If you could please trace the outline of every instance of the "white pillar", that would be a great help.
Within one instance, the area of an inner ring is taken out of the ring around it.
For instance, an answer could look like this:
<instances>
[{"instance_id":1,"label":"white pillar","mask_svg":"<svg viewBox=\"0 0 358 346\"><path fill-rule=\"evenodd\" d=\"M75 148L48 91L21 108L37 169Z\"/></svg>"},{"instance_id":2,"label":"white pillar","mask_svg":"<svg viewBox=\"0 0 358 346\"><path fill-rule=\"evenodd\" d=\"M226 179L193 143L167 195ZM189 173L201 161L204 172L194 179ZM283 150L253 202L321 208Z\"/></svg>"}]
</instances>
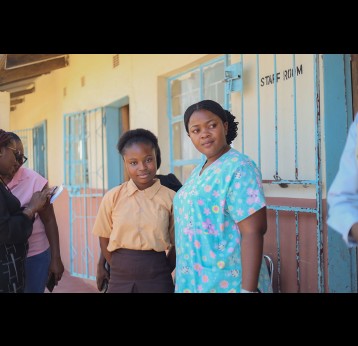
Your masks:
<instances>
[{"instance_id":1,"label":"white pillar","mask_svg":"<svg viewBox=\"0 0 358 346\"><path fill-rule=\"evenodd\" d=\"M0 129L2 129L6 131L10 131L10 93L8 92L0 92Z\"/></svg>"}]
</instances>

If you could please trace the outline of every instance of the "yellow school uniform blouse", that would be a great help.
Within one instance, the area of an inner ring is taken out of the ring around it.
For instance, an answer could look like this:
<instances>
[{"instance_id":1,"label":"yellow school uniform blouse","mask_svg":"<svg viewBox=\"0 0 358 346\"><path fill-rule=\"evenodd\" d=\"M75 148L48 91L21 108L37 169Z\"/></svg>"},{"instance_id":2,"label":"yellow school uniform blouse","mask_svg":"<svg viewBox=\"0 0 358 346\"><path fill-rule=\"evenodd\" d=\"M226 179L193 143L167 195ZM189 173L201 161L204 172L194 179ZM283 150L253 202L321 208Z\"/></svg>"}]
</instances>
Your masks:
<instances>
[{"instance_id":1,"label":"yellow school uniform blouse","mask_svg":"<svg viewBox=\"0 0 358 346\"><path fill-rule=\"evenodd\" d=\"M101 203L99 209L93 228L93 234L105 238L109 238L108 251L112 252L120 248L124 248L136 250L147 250L164 251L168 249L170 245L174 245L174 221L172 201L175 195L174 191L160 184L159 178L151 187L144 190L139 190L132 180L124 183L112 189L105 194Z\"/></svg>"}]
</instances>

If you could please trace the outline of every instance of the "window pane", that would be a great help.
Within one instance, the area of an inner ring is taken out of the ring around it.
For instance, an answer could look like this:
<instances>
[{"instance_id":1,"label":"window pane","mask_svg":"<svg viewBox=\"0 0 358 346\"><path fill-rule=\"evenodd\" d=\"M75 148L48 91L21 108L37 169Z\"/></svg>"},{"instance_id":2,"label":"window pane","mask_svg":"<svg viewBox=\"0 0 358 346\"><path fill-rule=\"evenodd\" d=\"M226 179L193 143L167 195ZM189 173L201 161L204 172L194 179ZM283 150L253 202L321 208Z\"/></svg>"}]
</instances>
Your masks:
<instances>
[{"instance_id":1,"label":"window pane","mask_svg":"<svg viewBox=\"0 0 358 346\"><path fill-rule=\"evenodd\" d=\"M69 181L70 185L81 185L88 184L88 175L86 161L87 159L86 142L82 139L86 137L82 132L86 130L82 126L82 119L83 115L79 113L70 117L70 124L68 137L70 153L69 154L70 158L69 165ZM83 124L86 126L86 118L84 118Z\"/></svg>"},{"instance_id":2,"label":"window pane","mask_svg":"<svg viewBox=\"0 0 358 346\"><path fill-rule=\"evenodd\" d=\"M73 118L73 130L71 131L73 156L73 160L77 161L78 160L82 160L82 142L81 138L82 136L81 119L80 115Z\"/></svg>"},{"instance_id":3,"label":"window pane","mask_svg":"<svg viewBox=\"0 0 358 346\"><path fill-rule=\"evenodd\" d=\"M65 119L65 163L64 161L65 167L65 184L68 185L70 184L70 163L69 165L70 159L70 151L69 149L70 145L69 141L68 136L70 132L70 120L67 116Z\"/></svg>"},{"instance_id":4,"label":"window pane","mask_svg":"<svg viewBox=\"0 0 358 346\"><path fill-rule=\"evenodd\" d=\"M34 169L33 163L34 161L33 140L33 129L29 128L30 129L24 129L13 131L15 133L19 136L23 145L24 151L24 155L28 157L28 159L23 166L32 169Z\"/></svg>"},{"instance_id":5,"label":"window pane","mask_svg":"<svg viewBox=\"0 0 358 346\"><path fill-rule=\"evenodd\" d=\"M186 132L185 127L183 121L173 124L173 154L174 160L181 160L200 159L201 155L199 151L197 151Z\"/></svg>"},{"instance_id":6,"label":"window pane","mask_svg":"<svg viewBox=\"0 0 358 346\"><path fill-rule=\"evenodd\" d=\"M90 189L91 188L102 187L102 181L106 187L107 185L107 171L105 175L103 166L107 165L106 155L102 154L107 152L106 141L101 140L106 137L106 130L103 125L102 114L102 109L96 109L88 112L85 118L86 122L85 161L82 163L85 164L87 169L86 174L86 183Z\"/></svg>"},{"instance_id":7,"label":"window pane","mask_svg":"<svg viewBox=\"0 0 358 346\"><path fill-rule=\"evenodd\" d=\"M183 115L186 109L192 104L200 101L200 76L199 69L186 74L175 80L171 81L171 105L172 103L171 115L174 117L179 115Z\"/></svg>"},{"instance_id":8,"label":"window pane","mask_svg":"<svg viewBox=\"0 0 358 346\"><path fill-rule=\"evenodd\" d=\"M223 107L224 103L225 83L223 82L225 74L225 65L223 60L212 65L208 66L204 68L203 76L204 84L204 99L210 99L220 103Z\"/></svg>"},{"instance_id":9,"label":"window pane","mask_svg":"<svg viewBox=\"0 0 358 346\"><path fill-rule=\"evenodd\" d=\"M193 70L173 79L169 81L170 95L168 95L170 107L169 116L172 120L171 124L173 137L171 151L173 160L175 161L174 172L179 178L183 182L187 179L195 165L191 164L184 164L190 160L198 160L203 157L195 148L186 132L183 120L176 123L175 121L177 117L183 117L185 110L191 105L198 102L203 99L211 99L219 103L223 106L225 105L225 84L223 81L225 77L225 61L224 56L219 61L211 62L198 66ZM179 163L177 161L184 161ZM178 164L184 166L177 166Z\"/></svg>"},{"instance_id":10,"label":"window pane","mask_svg":"<svg viewBox=\"0 0 358 346\"><path fill-rule=\"evenodd\" d=\"M84 180L83 177L83 167L81 163L78 163L73 165L74 171L74 181L71 181L71 184L76 185L82 185Z\"/></svg>"}]
</instances>

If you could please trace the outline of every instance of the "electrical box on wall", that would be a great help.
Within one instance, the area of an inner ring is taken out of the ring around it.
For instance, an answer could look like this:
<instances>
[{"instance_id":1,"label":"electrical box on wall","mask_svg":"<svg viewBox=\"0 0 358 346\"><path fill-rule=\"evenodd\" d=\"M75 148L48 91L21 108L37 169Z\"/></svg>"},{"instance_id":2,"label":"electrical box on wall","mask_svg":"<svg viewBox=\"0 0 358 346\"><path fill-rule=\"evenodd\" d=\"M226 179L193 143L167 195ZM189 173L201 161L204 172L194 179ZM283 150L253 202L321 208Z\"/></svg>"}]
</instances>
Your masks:
<instances>
[{"instance_id":1,"label":"electrical box on wall","mask_svg":"<svg viewBox=\"0 0 358 346\"><path fill-rule=\"evenodd\" d=\"M229 94L233 92L241 92L242 90L242 63L240 62L236 63L229 66L225 69L225 94Z\"/></svg>"}]
</instances>

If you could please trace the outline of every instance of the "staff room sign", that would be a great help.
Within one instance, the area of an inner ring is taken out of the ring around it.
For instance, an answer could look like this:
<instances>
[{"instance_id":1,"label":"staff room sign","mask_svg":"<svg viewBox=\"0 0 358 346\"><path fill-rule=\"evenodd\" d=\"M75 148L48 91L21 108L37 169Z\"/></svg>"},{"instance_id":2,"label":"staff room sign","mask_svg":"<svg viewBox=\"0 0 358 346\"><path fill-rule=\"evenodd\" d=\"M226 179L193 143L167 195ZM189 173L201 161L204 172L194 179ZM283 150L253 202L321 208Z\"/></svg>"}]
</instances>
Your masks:
<instances>
[{"instance_id":1,"label":"staff room sign","mask_svg":"<svg viewBox=\"0 0 358 346\"><path fill-rule=\"evenodd\" d=\"M285 81L294 77L295 74L297 77L303 74L303 64L301 64L294 69L294 68L292 68L275 73L261 77L260 82L260 86L262 87L273 84L274 84L276 80L277 83L281 80Z\"/></svg>"}]
</instances>

